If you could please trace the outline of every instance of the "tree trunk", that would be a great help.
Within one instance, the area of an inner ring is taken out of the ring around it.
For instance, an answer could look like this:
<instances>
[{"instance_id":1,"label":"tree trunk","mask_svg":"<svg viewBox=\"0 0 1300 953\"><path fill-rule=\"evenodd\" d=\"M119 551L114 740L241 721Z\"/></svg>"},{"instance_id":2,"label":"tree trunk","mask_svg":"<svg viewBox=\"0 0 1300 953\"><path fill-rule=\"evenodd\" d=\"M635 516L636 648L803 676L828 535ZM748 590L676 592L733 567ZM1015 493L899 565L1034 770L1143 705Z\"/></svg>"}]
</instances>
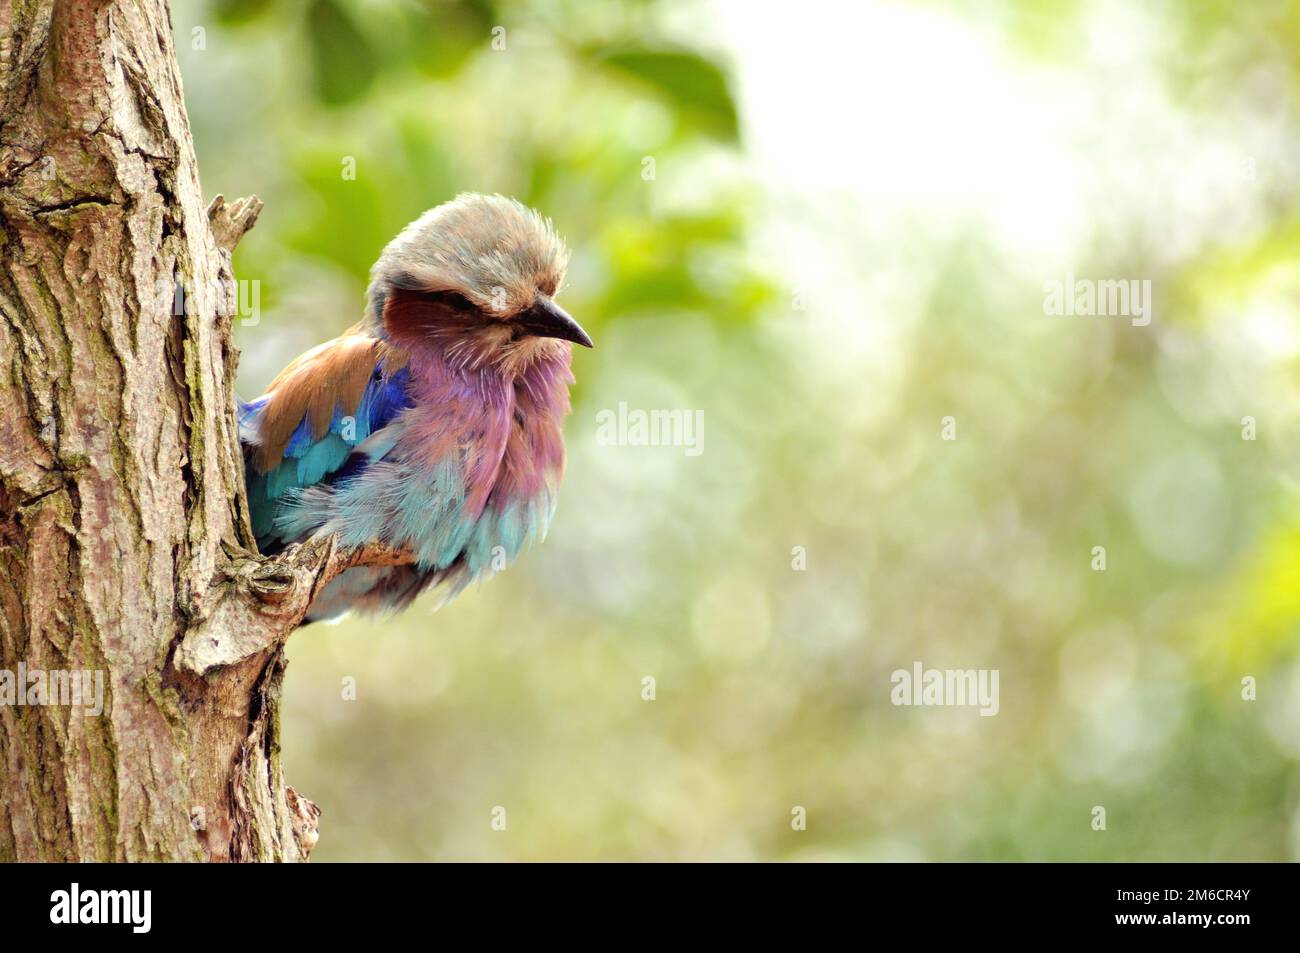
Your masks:
<instances>
[{"instance_id":1,"label":"tree trunk","mask_svg":"<svg viewBox=\"0 0 1300 953\"><path fill-rule=\"evenodd\" d=\"M30 0L0 9L0 548L0 860L301 860L315 843L317 810L283 783L278 748L278 705L285 645L315 591L345 566L388 556L336 552L331 540L317 541L271 561L258 556L249 528L233 402L236 353L231 344L231 313L220 290L232 287L231 251L261 210L256 198L227 205L219 196L205 208L185 110L166 0ZM55 672L101 672L104 711L57 696ZM43 705L35 686L49 686Z\"/></svg>"}]
</instances>

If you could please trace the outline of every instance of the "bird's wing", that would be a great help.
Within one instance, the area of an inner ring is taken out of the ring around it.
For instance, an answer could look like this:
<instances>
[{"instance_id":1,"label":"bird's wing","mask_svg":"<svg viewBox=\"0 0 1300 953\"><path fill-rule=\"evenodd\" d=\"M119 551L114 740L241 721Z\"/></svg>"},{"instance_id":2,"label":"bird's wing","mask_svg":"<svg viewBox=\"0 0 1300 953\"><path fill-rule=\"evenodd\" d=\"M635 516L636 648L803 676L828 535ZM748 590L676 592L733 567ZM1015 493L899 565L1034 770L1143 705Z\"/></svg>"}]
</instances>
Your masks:
<instances>
[{"instance_id":1,"label":"bird's wing","mask_svg":"<svg viewBox=\"0 0 1300 953\"><path fill-rule=\"evenodd\" d=\"M393 445L383 432L408 402L406 355L367 334L348 334L317 347L293 361L273 382L265 395L239 409L240 438L244 446L247 486L252 526L262 552L273 553L292 540L278 538L275 524L277 513L304 488L338 481L362 469L371 460L381 458Z\"/></svg>"}]
</instances>

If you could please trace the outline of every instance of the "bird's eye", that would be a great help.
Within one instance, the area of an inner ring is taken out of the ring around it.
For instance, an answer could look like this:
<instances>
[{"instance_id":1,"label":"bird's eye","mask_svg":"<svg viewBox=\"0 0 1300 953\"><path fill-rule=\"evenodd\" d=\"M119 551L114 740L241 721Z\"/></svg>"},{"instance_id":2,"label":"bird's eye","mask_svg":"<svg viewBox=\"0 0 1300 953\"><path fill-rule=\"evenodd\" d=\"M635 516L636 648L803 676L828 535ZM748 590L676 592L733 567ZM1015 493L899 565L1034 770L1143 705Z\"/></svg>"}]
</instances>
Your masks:
<instances>
[{"instance_id":1,"label":"bird's eye","mask_svg":"<svg viewBox=\"0 0 1300 953\"><path fill-rule=\"evenodd\" d=\"M427 294L428 298L452 310L459 312L468 312L476 310L472 302L462 294L452 291L440 291Z\"/></svg>"}]
</instances>

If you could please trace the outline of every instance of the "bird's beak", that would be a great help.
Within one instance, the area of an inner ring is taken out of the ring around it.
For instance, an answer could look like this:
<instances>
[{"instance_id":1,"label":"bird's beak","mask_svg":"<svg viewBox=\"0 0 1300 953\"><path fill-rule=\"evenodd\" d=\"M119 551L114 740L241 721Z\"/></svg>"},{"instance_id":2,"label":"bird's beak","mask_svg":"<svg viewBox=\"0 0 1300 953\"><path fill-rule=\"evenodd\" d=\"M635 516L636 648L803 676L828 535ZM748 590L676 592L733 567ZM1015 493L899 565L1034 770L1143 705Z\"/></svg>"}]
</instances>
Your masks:
<instances>
[{"instance_id":1,"label":"bird's beak","mask_svg":"<svg viewBox=\"0 0 1300 953\"><path fill-rule=\"evenodd\" d=\"M549 298L543 296L538 298L532 308L520 315L516 320L527 332L533 335L567 340L589 348L595 347L591 338L578 322Z\"/></svg>"}]
</instances>

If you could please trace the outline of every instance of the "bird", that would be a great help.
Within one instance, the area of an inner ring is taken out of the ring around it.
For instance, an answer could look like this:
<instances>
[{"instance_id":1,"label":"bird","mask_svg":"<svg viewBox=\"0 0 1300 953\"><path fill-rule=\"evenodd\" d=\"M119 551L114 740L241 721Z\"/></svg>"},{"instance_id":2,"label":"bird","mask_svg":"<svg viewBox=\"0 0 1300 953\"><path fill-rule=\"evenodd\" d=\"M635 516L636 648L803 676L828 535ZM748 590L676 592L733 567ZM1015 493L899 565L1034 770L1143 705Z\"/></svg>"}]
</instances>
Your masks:
<instances>
[{"instance_id":1,"label":"bird","mask_svg":"<svg viewBox=\"0 0 1300 953\"><path fill-rule=\"evenodd\" d=\"M316 594L301 624L336 618L352 611L374 614L401 610L430 587L444 587L446 599L512 563L525 547L544 538L552 520L566 460L562 425L570 410L572 345L594 347L588 332L556 302L570 256L552 222L514 198L465 192L414 219L382 250L370 273L363 318L341 335L292 360L257 399L236 404L251 526L261 554L272 555L326 533L347 549L378 543L410 553L408 565L348 568Z\"/></svg>"}]
</instances>

